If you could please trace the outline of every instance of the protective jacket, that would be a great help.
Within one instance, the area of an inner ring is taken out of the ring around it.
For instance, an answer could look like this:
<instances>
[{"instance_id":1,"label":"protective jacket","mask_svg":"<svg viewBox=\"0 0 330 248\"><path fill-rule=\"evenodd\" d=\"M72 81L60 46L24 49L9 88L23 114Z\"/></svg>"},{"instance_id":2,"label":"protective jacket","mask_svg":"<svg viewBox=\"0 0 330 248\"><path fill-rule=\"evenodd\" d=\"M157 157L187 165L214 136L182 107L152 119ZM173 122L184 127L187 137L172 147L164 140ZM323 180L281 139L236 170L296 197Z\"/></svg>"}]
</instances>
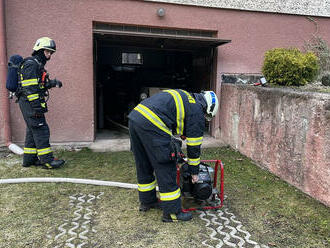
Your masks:
<instances>
[{"instance_id":1,"label":"protective jacket","mask_svg":"<svg viewBox=\"0 0 330 248\"><path fill-rule=\"evenodd\" d=\"M187 144L187 152L188 162L192 174L198 174L198 170L200 161L200 149L203 138L203 132L205 128L205 119L202 105L193 97L193 95L183 90L166 90L141 102L129 115L129 119L154 131L164 136L171 136L175 134L186 136Z\"/></svg>"},{"instance_id":2,"label":"protective jacket","mask_svg":"<svg viewBox=\"0 0 330 248\"><path fill-rule=\"evenodd\" d=\"M39 52L37 55L24 60L19 69L19 86L17 94L19 104L22 114L27 126L26 131L25 143L24 147L23 166L29 166L35 164L39 157L42 164L48 163L54 160L53 154L49 142L50 133L48 124L47 123L44 114L48 111L45 99L47 88L44 83L42 76L44 71L44 67L46 60L44 56Z\"/></svg>"},{"instance_id":3,"label":"protective jacket","mask_svg":"<svg viewBox=\"0 0 330 248\"><path fill-rule=\"evenodd\" d=\"M43 73L46 73L42 59L37 56L33 57L25 58L19 69L19 82L18 97L22 97L26 99L30 104L35 114L40 114L48 112L47 106L47 102L46 104L45 98L47 94L47 88L45 84L45 77L43 77Z\"/></svg>"},{"instance_id":4,"label":"protective jacket","mask_svg":"<svg viewBox=\"0 0 330 248\"><path fill-rule=\"evenodd\" d=\"M195 99L192 95L185 91L181 90L166 90L158 94L144 100L129 113L129 127L132 150L134 154L137 171L139 198L141 203L148 204L157 201L155 187L156 189L156 182L154 174L156 175L159 188L159 194L164 214L179 213L181 210L181 193L176 181L176 161L171 158L172 151L171 140L173 134L183 135L187 137L187 151L188 161L192 174L198 174L200 159L200 148L202 141L205 121L202 104Z\"/></svg>"}]
</instances>

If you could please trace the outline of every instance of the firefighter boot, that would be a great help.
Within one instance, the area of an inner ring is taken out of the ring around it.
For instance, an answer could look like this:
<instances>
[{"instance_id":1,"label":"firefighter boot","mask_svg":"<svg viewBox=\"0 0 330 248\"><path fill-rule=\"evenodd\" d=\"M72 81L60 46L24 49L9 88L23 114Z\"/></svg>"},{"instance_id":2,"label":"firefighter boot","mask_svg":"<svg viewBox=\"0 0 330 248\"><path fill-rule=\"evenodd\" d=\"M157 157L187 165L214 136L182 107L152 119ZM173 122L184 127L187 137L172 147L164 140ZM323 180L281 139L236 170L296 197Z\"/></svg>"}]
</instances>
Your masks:
<instances>
[{"instance_id":1,"label":"firefighter boot","mask_svg":"<svg viewBox=\"0 0 330 248\"><path fill-rule=\"evenodd\" d=\"M53 161L46 163L43 164L43 168L46 169L53 169L60 168L65 162L64 160L60 160L54 159Z\"/></svg>"},{"instance_id":2,"label":"firefighter boot","mask_svg":"<svg viewBox=\"0 0 330 248\"><path fill-rule=\"evenodd\" d=\"M175 214L163 214L162 222L173 222L184 221L188 221L192 219L192 214L189 212L184 212L180 211L179 213Z\"/></svg>"},{"instance_id":3,"label":"firefighter boot","mask_svg":"<svg viewBox=\"0 0 330 248\"><path fill-rule=\"evenodd\" d=\"M42 164L40 160L38 159L36 159L36 160L28 162L24 161L23 162L22 166L24 167L37 166L41 166Z\"/></svg>"},{"instance_id":4,"label":"firefighter boot","mask_svg":"<svg viewBox=\"0 0 330 248\"><path fill-rule=\"evenodd\" d=\"M161 209L161 206L159 201L151 203L145 204L147 203L142 203L140 204L139 211L141 211L145 212L151 209L151 208L156 209Z\"/></svg>"}]
</instances>

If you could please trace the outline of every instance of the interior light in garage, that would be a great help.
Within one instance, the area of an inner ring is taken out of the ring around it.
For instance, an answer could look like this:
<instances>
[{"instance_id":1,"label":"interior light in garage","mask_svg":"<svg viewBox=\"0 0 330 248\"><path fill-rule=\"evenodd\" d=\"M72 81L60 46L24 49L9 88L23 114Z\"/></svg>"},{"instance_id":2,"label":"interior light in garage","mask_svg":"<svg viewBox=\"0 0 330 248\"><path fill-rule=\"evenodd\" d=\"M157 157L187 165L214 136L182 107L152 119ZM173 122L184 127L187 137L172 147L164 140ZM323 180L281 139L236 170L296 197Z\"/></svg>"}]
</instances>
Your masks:
<instances>
[{"instance_id":1,"label":"interior light in garage","mask_svg":"<svg viewBox=\"0 0 330 248\"><path fill-rule=\"evenodd\" d=\"M142 54L138 53L127 53L123 52L122 55L122 64L131 64L142 65L143 63L143 59Z\"/></svg>"},{"instance_id":2,"label":"interior light in garage","mask_svg":"<svg viewBox=\"0 0 330 248\"><path fill-rule=\"evenodd\" d=\"M165 9L163 8L159 8L157 11L157 15L160 17L164 17L165 15Z\"/></svg>"}]
</instances>

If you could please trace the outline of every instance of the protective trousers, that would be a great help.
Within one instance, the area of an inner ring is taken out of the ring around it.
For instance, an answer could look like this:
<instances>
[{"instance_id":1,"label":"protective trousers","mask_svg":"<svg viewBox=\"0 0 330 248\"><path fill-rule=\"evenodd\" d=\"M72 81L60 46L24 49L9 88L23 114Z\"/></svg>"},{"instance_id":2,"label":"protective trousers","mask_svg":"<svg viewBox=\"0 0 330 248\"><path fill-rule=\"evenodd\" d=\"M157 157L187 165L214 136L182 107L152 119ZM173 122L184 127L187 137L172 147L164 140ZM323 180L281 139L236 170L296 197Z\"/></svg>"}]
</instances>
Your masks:
<instances>
[{"instance_id":1,"label":"protective trousers","mask_svg":"<svg viewBox=\"0 0 330 248\"><path fill-rule=\"evenodd\" d=\"M135 159L137 173L139 197L141 203L147 204L152 203L157 201L156 192L156 188L155 174L157 179L160 195L161 204L164 214L177 213L181 211L181 204L180 189L177 184L176 179L176 166L175 161L172 161L170 157L170 146L171 136L165 133L162 136L159 132L149 129L145 129L137 124L133 121L129 120L129 127L131 146Z\"/></svg>"},{"instance_id":2,"label":"protective trousers","mask_svg":"<svg viewBox=\"0 0 330 248\"><path fill-rule=\"evenodd\" d=\"M26 166L34 164L39 158L42 163L48 163L54 160L52 151L49 142L50 132L49 127L43 114L39 117L36 117L32 108L30 104L24 97L19 97L19 105L24 119L26 123L26 133L24 149L23 165Z\"/></svg>"}]
</instances>

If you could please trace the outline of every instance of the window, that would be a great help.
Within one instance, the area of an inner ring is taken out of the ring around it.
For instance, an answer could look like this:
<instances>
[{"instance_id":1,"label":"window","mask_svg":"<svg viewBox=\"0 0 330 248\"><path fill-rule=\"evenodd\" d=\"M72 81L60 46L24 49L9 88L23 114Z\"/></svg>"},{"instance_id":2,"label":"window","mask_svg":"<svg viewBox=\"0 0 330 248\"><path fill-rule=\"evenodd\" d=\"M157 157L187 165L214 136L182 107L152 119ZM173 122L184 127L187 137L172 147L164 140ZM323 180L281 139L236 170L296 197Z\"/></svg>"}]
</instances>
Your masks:
<instances>
[{"instance_id":1,"label":"window","mask_svg":"<svg viewBox=\"0 0 330 248\"><path fill-rule=\"evenodd\" d=\"M138 53L122 53L122 64L133 64L142 65L143 63L143 61L142 54Z\"/></svg>"}]
</instances>

